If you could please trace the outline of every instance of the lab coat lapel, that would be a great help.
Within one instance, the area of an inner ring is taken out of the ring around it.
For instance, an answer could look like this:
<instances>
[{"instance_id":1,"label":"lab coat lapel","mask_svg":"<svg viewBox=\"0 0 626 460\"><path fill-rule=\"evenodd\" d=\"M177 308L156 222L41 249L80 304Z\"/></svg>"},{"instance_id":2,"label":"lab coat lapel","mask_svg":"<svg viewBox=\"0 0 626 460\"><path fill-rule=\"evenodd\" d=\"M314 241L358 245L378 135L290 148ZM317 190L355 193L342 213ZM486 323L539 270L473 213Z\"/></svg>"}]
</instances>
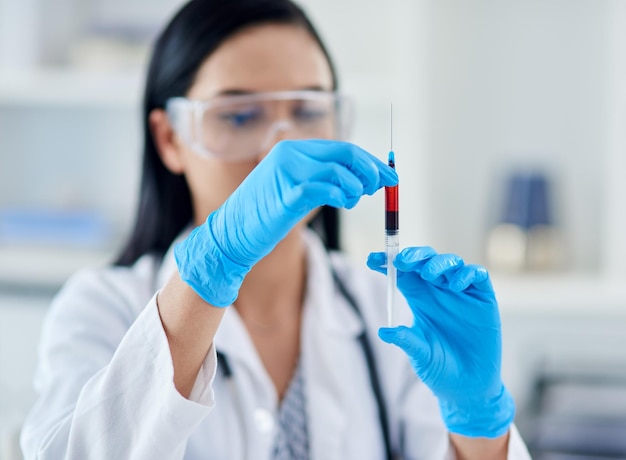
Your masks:
<instances>
[{"instance_id":1,"label":"lab coat lapel","mask_svg":"<svg viewBox=\"0 0 626 460\"><path fill-rule=\"evenodd\" d=\"M351 344L363 329L363 324L338 293L333 280L328 256L319 239L309 233L307 237L308 249L308 277L302 336L302 358L305 375L307 406L309 417L309 442L312 460L325 460L342 459L345 446L348 416L344 403L350 390L350 369L354 362Z\"/></svg>"},{"instance_id":2,"label":"lab coat lapel","mask_svg":"<svg viewBox=\"0 0 626 460\"><path fill-rule=\"evenodd\" d=\"M271 406L276 404L277 397L273 382L263 365L262 361L243 322L237 312L235 308L228 307L214 338L214 343L217 351L224 353L232 364L238 363L248 368L253 376L257 379L259 384L257 391L264 389L263 394L264 399L268 398L272 401Z\"/></svg>"}]
</instances>

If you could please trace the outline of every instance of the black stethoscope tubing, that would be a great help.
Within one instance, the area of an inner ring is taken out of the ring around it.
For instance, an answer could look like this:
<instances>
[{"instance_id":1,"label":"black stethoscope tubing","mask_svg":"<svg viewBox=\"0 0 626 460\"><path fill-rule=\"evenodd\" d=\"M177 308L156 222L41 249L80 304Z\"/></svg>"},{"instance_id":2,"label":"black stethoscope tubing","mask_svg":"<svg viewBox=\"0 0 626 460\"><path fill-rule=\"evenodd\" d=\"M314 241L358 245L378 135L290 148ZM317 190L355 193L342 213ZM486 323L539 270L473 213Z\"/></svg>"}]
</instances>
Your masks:
<instances>
[{"instance_id":1,"label":"black stethoscope tubing","mask_svg":"<svg viewBox=\"0 0 626 460\"><path fill-rule=\"evenodd\" d=\"M357 337L364 354L367 364L370 383L376 402L385 450L386 460L393 460L394 457L392 453L386 405L383 395L377 367L372 348L366 332L367 328ZM359 309L356 301L336 272L332 267L331 270L336 287L360 319L365 324L363 316ZM217 350L217 357L219 366L225 378L230 380L233 376L233 371L225 354Z\"/></svg>"}]
</instances>

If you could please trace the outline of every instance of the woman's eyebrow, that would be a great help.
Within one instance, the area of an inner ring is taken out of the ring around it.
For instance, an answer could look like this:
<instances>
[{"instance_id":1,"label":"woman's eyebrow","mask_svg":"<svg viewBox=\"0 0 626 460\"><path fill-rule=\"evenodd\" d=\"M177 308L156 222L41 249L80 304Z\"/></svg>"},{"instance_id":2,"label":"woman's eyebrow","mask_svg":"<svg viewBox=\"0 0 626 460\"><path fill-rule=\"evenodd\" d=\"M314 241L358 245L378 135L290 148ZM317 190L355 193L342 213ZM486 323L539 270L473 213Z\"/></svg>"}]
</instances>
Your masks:
<instances>
[{"instance_id":1,"label":"woman's eyebrow","mask_svg":"<svg viewBox=\"0 0 626 460\"><path fill-rule=\"evenodd\" d=\"M241 95L252 94L265 92L267 91L259 91L249 90L243 89L233 88L231 89L225 89L218 92L216 96ZM328 90L318 85L309 86L292 89L286 91L326 91ZM271 92L279 92L277 91L268 91Z\"/></svg>"}]
</instances>

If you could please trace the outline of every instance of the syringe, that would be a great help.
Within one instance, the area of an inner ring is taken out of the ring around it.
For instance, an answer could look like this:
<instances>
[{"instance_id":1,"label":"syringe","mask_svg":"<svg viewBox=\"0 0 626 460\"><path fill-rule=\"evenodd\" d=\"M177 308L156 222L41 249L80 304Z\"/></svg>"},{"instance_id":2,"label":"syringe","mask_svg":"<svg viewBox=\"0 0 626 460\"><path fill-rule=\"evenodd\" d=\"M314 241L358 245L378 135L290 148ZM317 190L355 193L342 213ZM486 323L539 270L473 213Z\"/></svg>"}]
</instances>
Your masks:
<instances>
[{"instance_id":1,"label":"syringe","mask_svg":"<svg viewBox=\"0 0 626 460\"><path fill-rule=\"evenodd\" d=\"M385 243L387 274L387 317L388 327L394 327L394 302L397 283L397 274L396 267L392 264L398 254L399 246L399 218L398 195L398 185L391 187L385 187ZM395 170L395 156L393 150L393 137L391 134L391 149L388 155L388 165Z\"/></svg>"}]
</instances>

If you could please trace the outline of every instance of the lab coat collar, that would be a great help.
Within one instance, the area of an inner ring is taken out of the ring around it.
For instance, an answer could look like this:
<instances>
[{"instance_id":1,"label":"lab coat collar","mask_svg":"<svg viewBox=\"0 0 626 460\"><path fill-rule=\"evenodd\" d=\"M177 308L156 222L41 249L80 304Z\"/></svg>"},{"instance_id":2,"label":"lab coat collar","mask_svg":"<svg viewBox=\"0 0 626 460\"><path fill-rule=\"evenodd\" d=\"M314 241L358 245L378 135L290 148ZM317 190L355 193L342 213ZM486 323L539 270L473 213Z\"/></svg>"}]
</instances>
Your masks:
<instances>
[{"instance_id":1,"label":"lab coat collar","mask_svg":"<svg viewBox=\"0 0 626 460\"><path fill-rule=\"evenodd\" d=\"M363 331L364 326L361 320L345 298L339 292L333 278L332 271L332 263L328 253L319 237L311 230L307 229L302 233L307 253L307 281L304 302L304 321L315 321L317 327L334 336L356 337ZM235 309L228 307L215 338L215 345L218 350L228 355L230 359L241 358L256 356L256 351L240 317ZM188 236L193 227L188 227L179 235L165 254L157 277L158 287L163 286L176 269L176 265L173 252L174 246Z\"/></svg>"}]
</instances>

